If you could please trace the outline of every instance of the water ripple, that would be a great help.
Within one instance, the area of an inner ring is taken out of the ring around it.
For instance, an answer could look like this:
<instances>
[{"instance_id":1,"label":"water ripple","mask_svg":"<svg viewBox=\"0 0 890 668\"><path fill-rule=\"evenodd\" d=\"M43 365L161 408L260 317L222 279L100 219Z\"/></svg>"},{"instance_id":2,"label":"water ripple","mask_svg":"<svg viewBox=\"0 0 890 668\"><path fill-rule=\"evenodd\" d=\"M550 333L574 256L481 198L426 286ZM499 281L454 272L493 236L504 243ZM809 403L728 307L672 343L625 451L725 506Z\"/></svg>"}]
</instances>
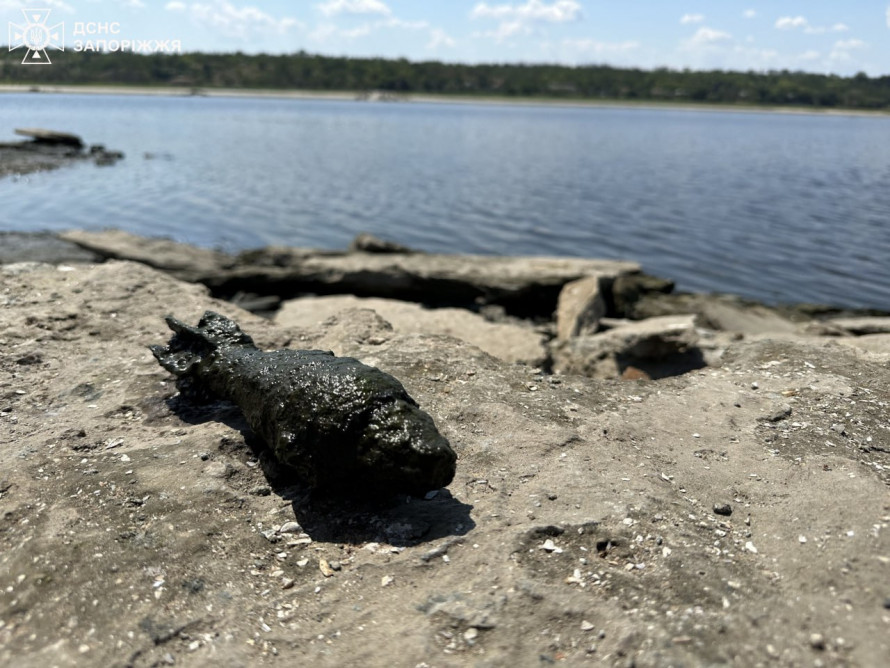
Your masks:
<instances>
[{"instance_id":1,"label":"water ripple","mask_svg":"<svg viewBox=\"0 0 890 668\"><path fill-rule=\"evenodd\" d=\"M233 250L270 243L340 248L361 230L432 251L593 256L639 260L649 272L674 278L682 289L727 291L770 301L813 301L890 309L890 273L885 270L890 240L890 119L621 109L583 109L499 106L373 105L327 101L8 95L0 96L0 128L28 124L69 130L127 153L127 159L112 169L88 166L0 181L4 229L120 228ZM166 157L144 160L146 151Z\"/></svg>"}]
</instances>

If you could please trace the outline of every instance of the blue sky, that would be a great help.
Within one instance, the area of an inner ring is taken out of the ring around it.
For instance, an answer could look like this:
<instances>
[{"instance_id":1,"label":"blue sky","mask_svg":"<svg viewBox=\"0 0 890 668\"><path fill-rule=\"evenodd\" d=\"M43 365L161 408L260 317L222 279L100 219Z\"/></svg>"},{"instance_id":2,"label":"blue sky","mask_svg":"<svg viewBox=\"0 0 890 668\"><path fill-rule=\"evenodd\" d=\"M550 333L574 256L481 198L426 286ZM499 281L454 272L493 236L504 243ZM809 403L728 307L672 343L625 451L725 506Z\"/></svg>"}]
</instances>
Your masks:
<instances>
[{"instance_id":1,"label":"blue sky","mask_svg":"<svg viewBox=\"0 0 890 668\"><path fill-rule=\"evenodd\" d=\"M567 64L605 63L620 66L750 70L789 69L850 75L862 70L872 76L890 74L890 0L771 0L623 0L520 0L512 2L465 0L304 0L0 0L0 20L21 22L21 8L52 8L51 23L63 22L69 49L77 38L73 33L76 22L119 22L119 40L181 40L184 50L286 53L300 50L331 55L404 57L414 60L436 59L455 62L555 62Z\"/></svg>"}]
</instances>

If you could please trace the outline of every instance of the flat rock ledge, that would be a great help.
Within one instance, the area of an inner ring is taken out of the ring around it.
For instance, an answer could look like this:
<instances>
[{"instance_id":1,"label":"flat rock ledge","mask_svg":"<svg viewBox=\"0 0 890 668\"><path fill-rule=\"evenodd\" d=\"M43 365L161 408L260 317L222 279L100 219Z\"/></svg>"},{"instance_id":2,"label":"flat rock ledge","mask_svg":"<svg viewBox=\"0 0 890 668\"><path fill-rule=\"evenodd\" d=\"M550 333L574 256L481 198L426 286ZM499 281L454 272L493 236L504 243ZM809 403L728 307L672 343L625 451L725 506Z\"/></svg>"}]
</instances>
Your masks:
<instances>
[{"instance_id":1,"label":"flat rock ledge","mask_svg":"<svg viewBox=\"0 0 890 668\"><path fill-rule=\"evenodd\" d=\"M60 234L61 238L107 258L139 261L165 271L178 278L205 284L218 296L228 297L241 293L275 295L285 299L307 293L326 294L352 294L357 296L391 298L440 306L451 305L495 304L522 315L552 314L559 294L565 283L593 274L617 276L640 271L640 266L632 262L567 258L452 255L411 252L366 252L362 251L340 252L274 247L245 252L234 256L161 239L149 239L118 230L94 231L76 230ZM369 247L368 239L363 234L361 247Z\"/></svg>"},{"instance_id":2,"label":"flat rock ledge","mask_svg":"<svg viewBox=\"0 0 890 668\"><path fill-rule=\"evenodd\" d=\"M656 667L669 665L882 666L890 654L890 368L885 357L842 345L852 337L746 338L728 343L719 366L640 384L550 374L505 362L450 336L402 332L372 310L356 309L321 322L282 326L209 296L208 289L134 262L110 261L97 265L12 264L0 268L0 439L0 666L62 666L427 665L450 667L558 664ZM209 308L238 320L262 348L321 348L356 357L398 377L458 451L457 475L450 487L418 500L398 497L379 505L345 504L313 496L272 468L260 445L229 405L189 406L146 348L169 338L163 317L169 313L191 323Z\"/></svg>"},{"instance_id":3,"label":"flat rock ledge","mask_svg":"<svg viewBox=\"0 0 890 668\"><path fill-rule=\"evenodd\" d=\"M673 281L647 275L633 262L568 258L471 256L423 253L367 234L358 235L347 252L271 246L234 255L157 238L147 238L118 230L91 231L73 230L51 237L10 233L0 236L0 263L24 258L44 261L56 254L59 261L131 260L150 266L177 278L208 287L210 294L289 326L313 326L351 309L372 309L400 333L442 334L457 337L504 361L560 373L630 380L658 379L720 364L724 352L737 340L781 339L791 341L830 337L844 345L890 356L890 317L876 311L849 311L811 305L772 307L729 295L675 294Z\"/></svg>"},{"instance_id":4,"label":"flat rock ledge","mask_svg":"<svg viewBox=\"0 0 890 668\"><path fill-rule=\"evenodd\" d=\"M533 327L487 321L484 317L464 309L454 308L429 309L415 303L379 298L360 298L350 295L337 295L320 297L306 297L285 302L273 318L276 324L286 327L314 327L340 315L347 318L351 309L367 309L374 312L390 324L395 334L427 334L448 336L465 341L508 363L523 363L534 367L543 364L546 358L546 337Z\"/></svg>"}]
</instances>

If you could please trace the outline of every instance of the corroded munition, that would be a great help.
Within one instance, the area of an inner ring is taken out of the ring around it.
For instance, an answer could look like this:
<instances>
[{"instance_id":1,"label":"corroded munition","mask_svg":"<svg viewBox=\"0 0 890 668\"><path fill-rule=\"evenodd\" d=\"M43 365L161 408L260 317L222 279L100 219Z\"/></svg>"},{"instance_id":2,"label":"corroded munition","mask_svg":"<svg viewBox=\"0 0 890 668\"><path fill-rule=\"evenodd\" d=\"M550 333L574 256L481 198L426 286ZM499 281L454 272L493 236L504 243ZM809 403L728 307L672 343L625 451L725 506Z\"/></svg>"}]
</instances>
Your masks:
<instances>
[{"instance_id":1,"label":"corroded munition","mask_svg":"<svg viewBox=\"0 0 890 668\"><path fill-rule=\"evenodd\" d=\"M311 486L349 493L408 493L417 495L448 485L454 477L456 456L446 439L440 435L431 417L421 410L396 378L351 358L334 356L332 352L295 350L260 351L234 321L208 310L195 328L168 316L165 320L175 333L168 346L150 346L154 355L163 367L178 377L180 387L196 395L206 394L238 403L252 429L263 438L281 462L297 470Z\"/></svg>"}]
</instances>

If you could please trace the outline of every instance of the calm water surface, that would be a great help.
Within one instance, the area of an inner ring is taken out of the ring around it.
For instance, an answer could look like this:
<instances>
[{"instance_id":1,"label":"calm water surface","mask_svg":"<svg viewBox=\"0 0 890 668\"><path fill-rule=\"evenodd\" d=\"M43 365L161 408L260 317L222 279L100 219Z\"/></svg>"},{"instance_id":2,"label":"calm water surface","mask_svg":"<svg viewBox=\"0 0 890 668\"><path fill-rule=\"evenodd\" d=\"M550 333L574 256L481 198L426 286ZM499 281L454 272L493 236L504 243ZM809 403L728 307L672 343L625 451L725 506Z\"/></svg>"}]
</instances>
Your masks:
<instances>
[{"instance_id":1,"label":"calm water surface","mask_svg":"<svg viewBox=\"0 0 890 668\"><path fill-rule=\"evenodd\" d=\"M126 151L127 159L113 167L83 166L0 181L0 229L23 230L114 227L232 250L270 244L342 248L361 230L430 251L587 256L638 260L651 273L676 279L681 289L731 292L774 302L810 301L890 309L890 117L853 117L638 109L409 104L364 104L337 101L5 94L0 95L0 141L11 138L13 127L36 126L76 132L87 141Z\"/></svg>"}]
</instances>

